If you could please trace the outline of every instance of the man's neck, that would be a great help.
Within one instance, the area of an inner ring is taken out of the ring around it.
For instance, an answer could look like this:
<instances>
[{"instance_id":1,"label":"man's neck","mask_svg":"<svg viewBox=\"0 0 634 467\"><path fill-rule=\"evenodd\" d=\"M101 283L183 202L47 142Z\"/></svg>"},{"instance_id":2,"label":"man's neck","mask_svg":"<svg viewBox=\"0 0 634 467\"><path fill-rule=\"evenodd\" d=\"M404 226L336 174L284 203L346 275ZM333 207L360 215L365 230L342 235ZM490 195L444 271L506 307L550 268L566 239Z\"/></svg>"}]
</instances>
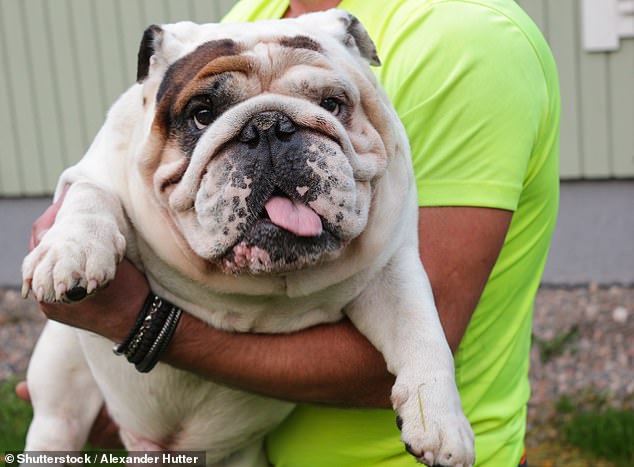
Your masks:
<instances>
[{"instance_id":1,"label":"man's neck","mask_svg":"<svg viewBox=\"0 0 634 467\"><path fill-rule=\"evenodd\" d=\"M284 16L288 18L295 17L307 13L325 10L336 7L342 0L290 0L289 8L288 9Z\"/></svg>"}]
</instances>

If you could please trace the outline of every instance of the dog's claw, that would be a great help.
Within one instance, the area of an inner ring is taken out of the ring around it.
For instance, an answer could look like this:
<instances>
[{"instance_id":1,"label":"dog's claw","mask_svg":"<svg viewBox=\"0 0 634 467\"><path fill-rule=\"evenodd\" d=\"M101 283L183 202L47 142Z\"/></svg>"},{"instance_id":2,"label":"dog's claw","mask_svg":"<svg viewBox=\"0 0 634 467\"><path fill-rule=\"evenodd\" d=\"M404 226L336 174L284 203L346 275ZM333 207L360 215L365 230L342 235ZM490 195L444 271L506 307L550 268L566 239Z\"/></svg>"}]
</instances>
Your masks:
<instances>
[{"instance_id":1,"label":"dog's claw","mask_svg":"<svg viewBox=\"0 0 634 467\"><path fill-rule=\"evenodd\" d=\"M30 282L26 281L24 281L22 286L21 293L22 298L26 299L27 298L28 298L31 288L31 286Z\"/></svg>"},{"instance_id":2,"label":"dog's claw","mask_svg":"<svg viewBox=\"0 0 634 467\"><path fill-rule=\"evenodd\" d=\"M66 285L62 283L59 283L55 289L55 294L57 302L62 300L67 289L66 290Z\"/></svg>"},{"instance_id":3,"label":"dog's claw","mask_svg":"<svg viewBox=\"0 0 634 467\"><path fill-rule=\"evenodd\" d=\"M402 430L403 421L401 417L397 415L396 420L397 429Z\"/></svg>"},{"instance_id":4,"label":"dog's claw","mask_svg":"<svg viewBox=\"0 0 634 467\"><path fill-rule=\"evenodd\" d=\"M90 280L88 283L86 292L88 296L89 295L95 291L97 289L98 285L97 281L95 280Z\"/></svg>"},{"instance_id":5,"label":"dog's claw","mask_svg":"<svg viewBox=\"0 0 634 467\"><path fill-rule=\"evenodd\" d=\"M405 450L410 454L415 457L418 457L418 455L413 449L409 443L404 443L405 445Z\"/></svg>"}]
</instances>

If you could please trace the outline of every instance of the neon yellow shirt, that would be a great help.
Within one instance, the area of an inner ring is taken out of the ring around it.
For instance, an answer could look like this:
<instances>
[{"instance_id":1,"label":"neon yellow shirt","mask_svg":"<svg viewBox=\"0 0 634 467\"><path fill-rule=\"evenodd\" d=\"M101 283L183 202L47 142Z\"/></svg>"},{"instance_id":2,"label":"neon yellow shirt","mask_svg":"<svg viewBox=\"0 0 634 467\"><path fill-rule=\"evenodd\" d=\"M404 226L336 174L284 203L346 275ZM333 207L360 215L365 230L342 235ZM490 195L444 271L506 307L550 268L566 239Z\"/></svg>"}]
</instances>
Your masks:
<instances>
[{"instance_id":1,"label":"neon yellow shirt","mask_svg":"<svg viewBox=\"0 0 634 467\"><path fill-rule=\"evenodd\" d=\"M363 23L376 44L383 65L375 70L402 120L409 135L421 206L481 206L515 211L502 251L455 357L456 377L463 407L475 433L477 466L517 466L522 454L529 387L528 372L533 301L543 269L558 207L558 150L559 94L556 68L552 55L539 30L513 0L343 0L339 6L351 12ZM392 411L329 408L302 404L267 440L269 458L276 467L355 467L419 465L403 448ZM224 21L246 21L282 17L288 6L288 0L241 0Z\"/></svg>"}]
</instances>

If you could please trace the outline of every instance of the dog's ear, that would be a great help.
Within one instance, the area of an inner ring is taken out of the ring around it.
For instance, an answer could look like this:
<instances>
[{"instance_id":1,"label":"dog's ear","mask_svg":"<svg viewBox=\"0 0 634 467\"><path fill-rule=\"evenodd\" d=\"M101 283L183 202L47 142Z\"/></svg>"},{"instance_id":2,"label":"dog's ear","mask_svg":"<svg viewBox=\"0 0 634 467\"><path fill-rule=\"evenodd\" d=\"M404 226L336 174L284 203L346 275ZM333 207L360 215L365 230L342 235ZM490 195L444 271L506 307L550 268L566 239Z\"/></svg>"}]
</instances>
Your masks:
<instances>
[{"instance_id":1,"label":"dog's ear","mask_svg":"<svg viewBox=\"0 0 634 467\"><path fill-rule=\"evenodd\" d=\"M137 83L143 83L152 74L163 72L176 60L181 56L184 45L182 41L179 37L188 37L191 31L187 29L192 23L183 23L180 26L181 30L178 29L179 25L166 25L162 26L154 25L149 26L144 32L140 45L138 53L137 72Z\"/></svg>"},{"instance_id":2,"label":"dog's ear","mask_svg":"<svg viewBox=\"0 0 634 467\"><path fill-rule=\"evenodd\" d=\"M368 61L369 64L373 66L380 66L381 64L375 45L364 26L361 23L356 17L349 13L344 11L340 19L344 24L345 34L343 41L346 46L351 47L356 46L361 56Z\"/></svg>"},{"instance_id":3,"label":"dog's ear","mask_svg":"<svg viewBox=\"0 0 634 467\"><path fill-rule=\"evenodd\" d=\"M349 49L351 49L369 64L378 67L381 63L377 53L376 47L365 28L357 18L345 10L336 8L320 12L306 14L296 18L310 28L316 28L341 42Z\"/></svg>"},{"instance_id":4,"label":"dog's ear","mask_svg":"<svg viewBox=\"0 0 634 467\"><path fill-rule=\"evenodd\" d=\"M149 74L151 57L156 53L160 46L160 42L163 35L163 29L157 25L151 25L144 31L140 45L137 58L137 82L140 83L144 81Z\"/></svg>"}]
</instances>

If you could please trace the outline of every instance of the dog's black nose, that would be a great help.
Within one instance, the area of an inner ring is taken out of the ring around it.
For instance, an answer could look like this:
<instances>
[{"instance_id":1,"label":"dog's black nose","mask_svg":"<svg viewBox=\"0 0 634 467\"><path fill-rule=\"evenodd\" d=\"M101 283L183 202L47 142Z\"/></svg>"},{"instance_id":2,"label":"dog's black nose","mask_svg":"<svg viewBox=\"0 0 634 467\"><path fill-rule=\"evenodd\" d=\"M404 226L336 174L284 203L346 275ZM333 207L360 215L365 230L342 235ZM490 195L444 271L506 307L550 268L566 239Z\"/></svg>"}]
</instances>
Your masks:
<instances>
[{"instance_id":1,"label":"dog's black nose","mask_svg":"<svg viewBox=\"0 0 634 467\"><path fill-rule=\"evenodd\" d=\"M267 138L270 142L275 140L284 141L288 141L293 134L297 129L293 121L286 115L277 111L265 111L256 115L244 125L239 138L241 142L252 145L256 144L263 138Z\"/></svg>"}]
</instances>

